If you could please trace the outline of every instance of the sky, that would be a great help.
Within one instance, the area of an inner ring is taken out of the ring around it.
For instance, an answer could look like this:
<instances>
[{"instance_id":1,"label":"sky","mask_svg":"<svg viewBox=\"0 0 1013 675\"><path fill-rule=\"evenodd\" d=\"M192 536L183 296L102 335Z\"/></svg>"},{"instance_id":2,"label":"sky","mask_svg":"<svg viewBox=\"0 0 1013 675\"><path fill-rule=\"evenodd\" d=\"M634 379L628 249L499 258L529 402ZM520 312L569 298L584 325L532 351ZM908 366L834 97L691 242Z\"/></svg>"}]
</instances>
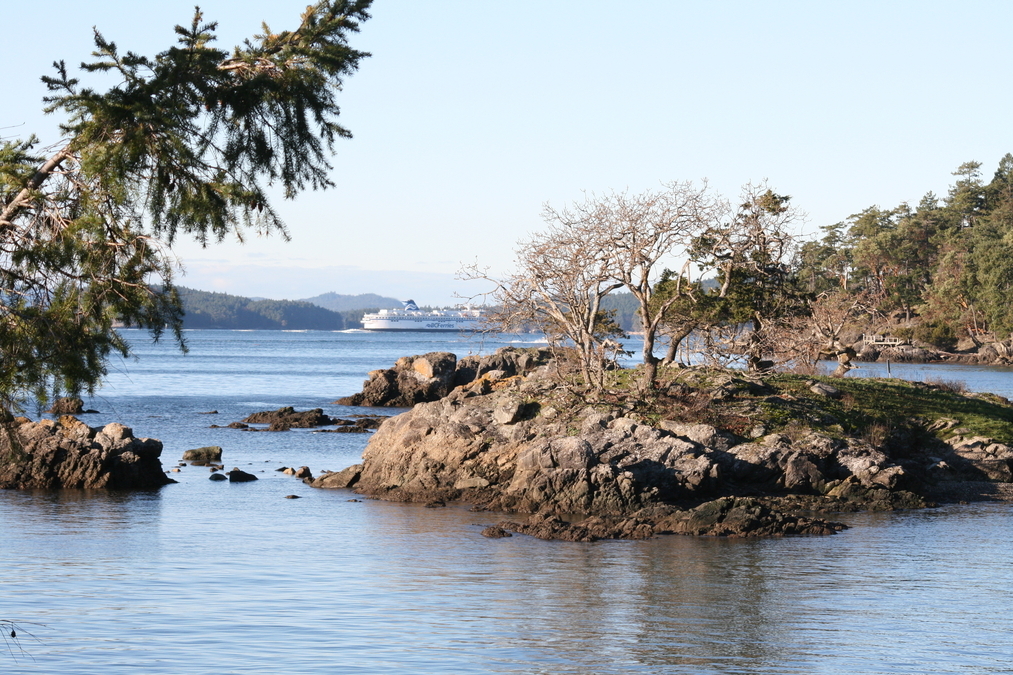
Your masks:
<instances>
[{"instance_id":1,"label":"sky","mask_svg":"<svg viewBox=\"0 0 1013 675\"><path fill-rule=\"evenodd\" d=\"M332 178L337 187L276 204L293 236L288 243L274 236L208 246L181 242L175 252L186 273L176 281L192 288L279 299L372 292L431 305L452 304L487 287L454 280L462 264L477 262L499 276L510 271L517 242L542 228L542 204L563 207L590 194L654 189L669 181L707 181L712 189L734 201L744 183L765 181L807 215L799 234L811 235L868 207L917 203L929 190L944 197L961 162L980 161L986 180L1013 144L1010 122L1013 2L855 1L844 3L789 1L571 0L375 0L370 19L351 43L372 54L338 93L342 122L354 136L338 143ZM172 25L190 23L193 2L53 1L42 4L5 2L0 136L37 134L46 142L58 141L57 118L41 115L42 76L60 58L74 65L89 57L93 25L122 49L153 55L172 44ZM209 0L200 4L207 19L219 21L219 44L227 48L258 32L264 19L276 31L296 26L306 0Z\"/></svg>"}]
</instances>

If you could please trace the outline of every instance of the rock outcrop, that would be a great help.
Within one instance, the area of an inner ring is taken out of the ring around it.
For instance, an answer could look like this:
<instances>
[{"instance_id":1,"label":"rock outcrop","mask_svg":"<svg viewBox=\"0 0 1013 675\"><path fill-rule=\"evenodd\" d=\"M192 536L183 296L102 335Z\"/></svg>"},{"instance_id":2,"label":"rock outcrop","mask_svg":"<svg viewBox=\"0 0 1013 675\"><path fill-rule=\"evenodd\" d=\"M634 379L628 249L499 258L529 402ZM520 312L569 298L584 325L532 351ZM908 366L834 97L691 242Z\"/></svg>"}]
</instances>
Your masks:
<instances>
[{"instance_id":1,"label":"rock outcrop","mask_svg":"<svg viewBox=\"0 0 1013 675\"><path fill-rule=\"evenodd\" d=\"M656 427L631 418L585 410L579 430L551 422L555 411L520 402L533 396L538 385L528 381L486 396L456 395L442 401L417 405L413 410L390 419L371 440L360 465L318 478L312 485L320 487L352 487L371 496L404 501L465 500L491 510L562 515L578 513L610 518L627 518L646 508L667 504L697 503L732 492L785 492L825 495L852 479L865 488L899 489L906 471L885 454L856 439L841 441L812 432L799 440L775 433L749 443L711 426L662 420ZM757 525L765 534L770 524Z\"/></svg>"},{"instance_id":2,"label":"rock outcrop","mask_svg":"<svg viewBox=\"0 0 1013 675\"><path fill-rule=\"evenodd\" d=\"M937 498L952 499L957 495L1001 493L1013 484L1013 447L960 427L958 420L889 417L890 424L872 424L882 412L874 407L855 410L863 391L893 402L903 399L909 410L962 410L998 421L1010 420L1009 401L966 397L932 384L839 380L831 383L797 376L754 377L739 373L701 368L682 370L663 383L650 404L612 393L608 405L586 406L579 396L559 390L548 369L538 367L525 376L479 378L455 388L441 400L418 403L411 410L386 420L369 442L360 464L307 481L316 488L349 488L375 498L431 504L465 501L482 510L514 513L517 517L496 524L487 536L508 530L540 537L586 541L604 537L641 538L663 533L727 536L763 536L835 533L844 527L821 517L827 513L927 507ZM720 428L700 419L730 422Z\"/></svg>"},{"instance_id":3,"label":"rock outcrop","mask_svg":"<svg viewBox=\"0 0 1013 675\"><path fill-rule=\"evenodd\" d=\"M342 405L377 407L410 407L418 403L436 401L448 395L455 387L472 383L485 376L487 380L503 379L528 373L549 361L552 354L546 349L519 349L504 347L485 357L469 356L458 360L454 354L447 352L435 352L398 359L393 368L371 371L361 393L339 399L335 403Z\"/></svg>"},{"instance_id":4,"label":"rock outcrop","mask_svg":"<svg viewBox=\"0 0 1013 675\"><path fill-rule=\"evenodd\" d=\"M92 428L71 415L54 420L45 419L35 423L25 418L16 418L9 429L0 429L0 487L7 489L52 489L71 488L150 489L174 482L164 474L160 460L162 445L159 440L134 437L131 429L118 423Z\"/></svg>"},{"instance_id":5,"label":"rock outcrop","mask_svg":"<svg viewBox=\"0 0 1013 675\"><path fill-rule=\"evenodd\" d=\"M920 363L939 362L975 365L988 365L1003 366L1013 364L1013 341L993 342L979 344L966 338L958 342L956 351L945 351L923 344L912 345L908 344L891 347L868 344L860 340L852 346L857 353L855 361L868 362Z\"/></svg>"},{"instance_id":6,"label":"rock outcrop","mask_svg":"<svg viewBox=\"0 0 1013 675\"><path fill-rule=\"evenodd\" d=\"M82 399L74 397L61 397L56 400L51 407L45 412L56 415L68 415L91 414L97 413L98 411L85 409Z\"/></svg>"},{"instance_id":7,"label":"rock outcrop","mask_svg":"<svg viewBox=\"0 0 1013 675\"><path fill-rule=\"evenodd\" d=\"M286 406L274 411L269 411L254 413L239 422L242 424L265 424L272 425L273 430L281 430L289 428L312 428L330 425L335 422L319 408L300 412L290 406Z\"/></svg>"}]
</instances>

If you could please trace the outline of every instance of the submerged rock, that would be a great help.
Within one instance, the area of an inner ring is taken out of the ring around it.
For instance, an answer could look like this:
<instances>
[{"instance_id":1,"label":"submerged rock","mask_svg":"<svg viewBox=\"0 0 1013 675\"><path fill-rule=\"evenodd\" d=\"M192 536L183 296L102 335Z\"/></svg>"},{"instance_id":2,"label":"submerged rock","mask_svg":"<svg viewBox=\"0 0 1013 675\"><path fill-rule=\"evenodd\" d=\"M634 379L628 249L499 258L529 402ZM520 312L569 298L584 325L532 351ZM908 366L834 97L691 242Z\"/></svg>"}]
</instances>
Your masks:
<instances>
[{"instance_id":1,"label":"submerged rock","mask_svg":"<svg viewBox=\"0 0 1013 675\"><path fill-rule=\"evenodd\" d=\"M481 533L483 537L492 538L505 538L512 537L511 533L498 526L490 526L483 529Z\"/></svg>"},{"instance_id":2,"label":"submerged rock","mask_svg":"<svg viewBox=\"0 0 1013 675\"><path fill-rule=\"evenodd\" d=\"M845 524L832 522L817 518L788 514L774 510L759 500L752 498L725 497L701 505L687 512L678 512L660 520L656 525L657 531L692 535L736 537L775 536L806 534L832 534L847 528Z\"/></svg>"}]
</instances>

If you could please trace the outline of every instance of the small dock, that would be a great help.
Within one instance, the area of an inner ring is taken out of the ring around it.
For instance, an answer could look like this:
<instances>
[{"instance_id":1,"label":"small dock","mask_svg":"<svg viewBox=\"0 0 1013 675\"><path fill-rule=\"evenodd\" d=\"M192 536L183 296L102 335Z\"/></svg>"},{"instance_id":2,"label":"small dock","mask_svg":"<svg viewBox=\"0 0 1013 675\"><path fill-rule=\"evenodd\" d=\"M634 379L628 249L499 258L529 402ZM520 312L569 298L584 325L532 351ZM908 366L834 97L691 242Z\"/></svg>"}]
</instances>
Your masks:
<instances>
[{"instance_id":1,"label":"small dock","mask_svg":"<svg viewBox=\"0 0 1013 675\"><path fill-rule=\"evenodd\" d=\"M869 345L884 346L898 346L906 343L906 340L896 337L881 335L863 335L862 338L865 344Z\"/></svg>"}]
</instances>

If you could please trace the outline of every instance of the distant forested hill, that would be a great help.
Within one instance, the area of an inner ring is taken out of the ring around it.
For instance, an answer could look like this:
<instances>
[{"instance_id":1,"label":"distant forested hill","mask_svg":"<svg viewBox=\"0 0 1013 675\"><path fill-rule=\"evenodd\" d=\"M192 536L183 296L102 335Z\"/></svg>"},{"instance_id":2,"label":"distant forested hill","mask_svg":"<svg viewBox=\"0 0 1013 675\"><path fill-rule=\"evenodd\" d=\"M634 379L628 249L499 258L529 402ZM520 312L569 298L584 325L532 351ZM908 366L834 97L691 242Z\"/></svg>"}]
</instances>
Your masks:
<instances>
[{"instance_id":1,"label":"distant forested hill","mask_svg":"<svg viewBox=\"0 0 1013 675\"><path fill-rule=\"evenodd\" d=\"M306 298L301 302L307 302L332 311L341 312L352 310L373 310L379 308L393 308L398 309L402 307L402 302L396 299L375 294L344 295L332 292L328 292L311 298Z\"/></svg>"},{"instance_id":2,"label":"distant forested hill","mask_svg":"<svg viewBox=\"0 0 1013 675\"><path fill-rule=\"evenodd\" d=\"M348 328L359 328L362 310L353 310L346 312L335 312L306 301L274 300L254 300L250 298L222 293L201 291L180 286L179 290L185 310L184 328L262 329L313 330L342 330Z\"/></svg>"},{"instance_id":3,"label":"distant forested hill","mask_svg":"<svg viewBox=\"0 0 1013 675\"><path fill-rule=\"evenodd\" d=\"M628 331L634 330L638 327L636 314L639 305L635 297L629 292L617 292L606 296L602 299L601 308L606 311L611 310L615 310L615 320L623 330Z\"/></svg>"}]
</instances>

